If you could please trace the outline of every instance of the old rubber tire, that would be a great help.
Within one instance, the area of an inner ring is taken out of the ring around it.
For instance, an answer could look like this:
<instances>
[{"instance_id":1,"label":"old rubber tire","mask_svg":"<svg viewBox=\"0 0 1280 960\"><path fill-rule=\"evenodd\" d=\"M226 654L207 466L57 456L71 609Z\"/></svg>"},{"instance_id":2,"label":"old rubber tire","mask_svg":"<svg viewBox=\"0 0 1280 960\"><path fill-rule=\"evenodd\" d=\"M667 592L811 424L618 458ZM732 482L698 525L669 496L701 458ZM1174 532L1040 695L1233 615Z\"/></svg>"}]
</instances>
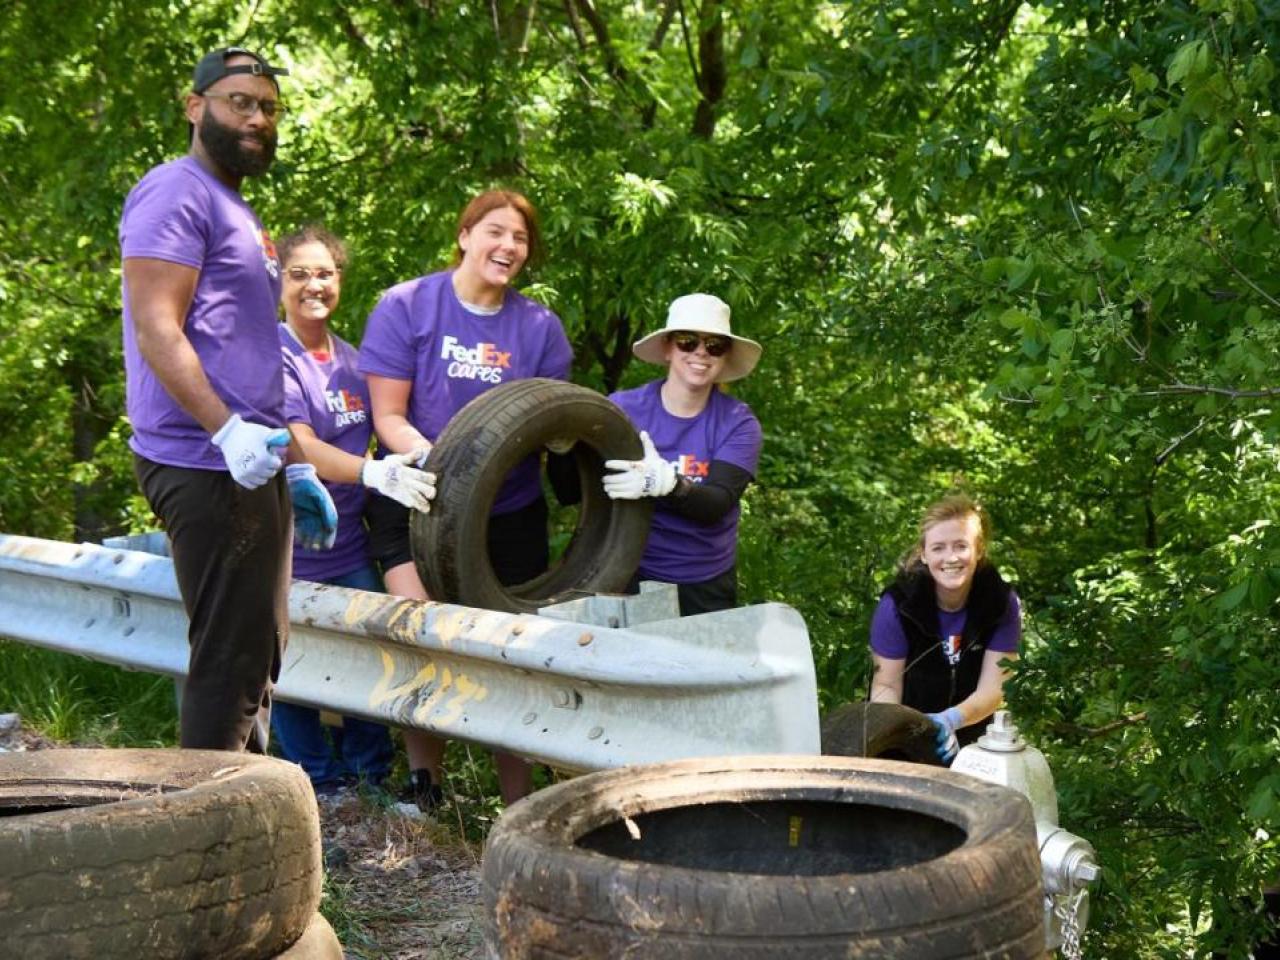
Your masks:
<instances>
[{"instance_id":1,"label":"old rubber tire","mask_svg":"<svg viewBox=\"0 0 1280 960\"><path fill-rule=\"evenodd\" d=\"M559 381L534 378L501 385L472 400L449 422L432 451L425 468L438 474L438 490L430 513L412 512L411 543L418 573L431 599L492 610L523 612L589 593L607 593L623 591L639 564L648 534L653 501L613 501L604 494L601 483L605 458L637 459L643 454L637 433L623 411L592 390ZM547 573L527 583L507 588L499 583L488 558L487 535L490 511L508 471L527 457L545 450L572 451L583 493L576 529L562 557Z\"/></svg>"},{"instance_id":2,"label":"old rubber tire","mask_svg":"<svg viewBox=\"0 0 1280 960\"><path fill-rule=\"evenodd\" d=\"M875 702L857 702L842 705L827 715L821 723L821 745L823 754L850 757L863 757L900 760L936 766L942 766L936 752L937 728L924 714L912 708L898 704Z\"/></svg>"},{"instance_id":3,"label":"old rubber tire","mask_svg":"<svg viewBox=\"0 0 1280 960\"><path fill-rule=\"evenodd\" d=\"M342 946L330 924L320 913L315 913L302 935L294 944L275 956L270 960L343 960L344 956Z\"/></svg>"},{"instance_id":4,"label":"old rubber tire","mask_svg":"<svg viewBox=\"0 0 1280 960\"><path fill-rule=\"evenodd\" d=\"M482 868L490 955L508 960L584 958L764 960L768 958L1005 958L1041 958L1045 951L1040 865L1031 810L1025 798L1010 789L944 770L871 759L779 756L680 761L597 773L545 789L508 808L489 836Z\"/></svg>"},{"instance_id":5,"label":"old rubber tire","mask_svg":"<svg viewBox=\"0 0 1280 960\"><path fill-rule=\"evenodd\" d=\"M32 960L78 958L214 957L252 960L273 955L298 940L317 910L322 880L317 809L307 776L295 765L261 756L190 750L67 750L0 754L0 956Z\"/></svg>"}]
</instances>

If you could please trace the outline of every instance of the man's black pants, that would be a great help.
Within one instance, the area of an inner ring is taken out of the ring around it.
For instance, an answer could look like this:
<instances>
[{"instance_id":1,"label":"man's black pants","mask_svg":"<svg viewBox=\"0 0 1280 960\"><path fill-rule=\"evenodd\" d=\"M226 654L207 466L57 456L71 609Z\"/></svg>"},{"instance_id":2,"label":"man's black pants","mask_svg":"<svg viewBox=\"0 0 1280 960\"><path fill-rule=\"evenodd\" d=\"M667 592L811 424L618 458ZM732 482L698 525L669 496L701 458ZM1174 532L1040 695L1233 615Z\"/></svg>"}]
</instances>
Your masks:
<instances>
[{"instance_id":1,"label":"man's black pants","mask_svg":"<svg viewBox=\"0 0 1280 960\"><path fill-rule=\"evenodd\" d=\"M291 575L292 514L284 472L254 491L238 486L228 472L172 467L135 456L135 468L141 489L169 536L179 589L189 618L190 662L180 710L180 746L187 748L263 751L267 748L272 684L278 678L288 634L288 593Z\"/></svg>"}]
</instances>

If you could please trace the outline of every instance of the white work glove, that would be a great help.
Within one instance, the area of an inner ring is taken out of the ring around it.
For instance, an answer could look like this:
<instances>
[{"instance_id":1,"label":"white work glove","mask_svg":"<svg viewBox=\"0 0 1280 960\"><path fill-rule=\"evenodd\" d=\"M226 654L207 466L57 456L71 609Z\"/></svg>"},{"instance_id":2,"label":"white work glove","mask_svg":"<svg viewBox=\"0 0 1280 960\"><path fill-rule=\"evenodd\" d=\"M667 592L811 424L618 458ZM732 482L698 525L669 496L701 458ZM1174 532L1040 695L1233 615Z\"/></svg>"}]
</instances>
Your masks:
<instances>
[{"instance_id":1,"label":"white work glove","mask_svg":"<svg viewBox=\"0 0 1280 960\"><path fill-rule=\"evenodd\" d=\"M638 499L642 497L660 497L669 494L676 486L677 478L675 465L664 460L655 447L647 432L641 431L639 435L644 451L644 458L639 461L616 459L607 460L604 464L606 469L620 472L604 475L603 488L611 499Z\"/></svg>"},{"instance_id":2,"label":"white work glove","mask_svg":"<svg viewBox=\"0 0 1280 960\"><path fill-rule=\"evenodd\" d=\"M419 450L404 454L390 455L380 460L366 460L361 470L360 479L364 485L408 507L425 513L429 512L430 502L436 495L435 474L418 469L413 465L420 460ZM420 457L425 461L425 454Z\"/></svg>"},{"instance_id":3,"label":"white work glove","mask_svg":"<svg viewBox=\"0 0 1280 960\"><path fill-rule=\"evenodd\" d=\"M282 428L271 428L243 421L238 414L232 414L212 437L212 441L220 450L235 482L248 489L256 489L270 480L283 466L283 454L289 443L289 430Z\"/></svg>"},{"instance_id":4,"label":"white work glove","mask_svg":"<svg viewBox=\"0 0 1280 960\"><path fill-rule=\"evenodd\" d=\"M941 712L926 714L927 718L933 722L936 728L936 736L935 751L939 758L948 767L954 759L958 751L958 742L954 732L964 724L964 717L956 706L952 706Z\"/></svg>"}]
</instances>

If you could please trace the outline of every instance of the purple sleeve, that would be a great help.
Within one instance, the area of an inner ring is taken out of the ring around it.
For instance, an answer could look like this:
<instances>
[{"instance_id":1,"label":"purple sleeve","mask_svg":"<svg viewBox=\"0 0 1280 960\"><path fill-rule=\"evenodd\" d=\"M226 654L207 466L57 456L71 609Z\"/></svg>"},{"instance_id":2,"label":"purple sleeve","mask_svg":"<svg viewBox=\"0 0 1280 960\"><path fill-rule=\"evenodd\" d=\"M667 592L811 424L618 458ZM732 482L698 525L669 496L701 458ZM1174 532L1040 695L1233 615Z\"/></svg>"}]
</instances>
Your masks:
<instances>
[{"instance_id":1,"label":"purple sleeve","mask_svg":"<svg viewBox=\"0 0 1280 960\"><path fill-rule=\"evenodd\" d=\"M417 353L413 340L411 325L412 319L404 296L397 290L385 294L369 316L359 351L358 369L360 373L412 381L415 376Z\"/></svg>"},{"instance_id":2,"label":"purple sleeve","mask_svg":"<svg viewBox=\"0 0 1280 960\"><path fill-rule=\"evenodd\" d=\"M887 659L906 660L909 649L908 642L898 617L896 604L890 595L884 594L873 615L870 632L870 645L874 653Z\"/></svg>"},{"instance_id":3,"label":"purple sleeve","mask_svg":"<svg viewBox=\"0 0 1280 960\"><path fill-rule=\"evenodd\" d=\"M547 342L538 366L537 376L568 381L573 355L572 350L559 318L551 313Z\"/></svg>"},{"instance_id":4,"label":"purple sleeve","mask_svg":"<svg viewBox=\"0 0 1280 960\"><path fill-rule=\"evenodd\" d=\"M203 265L210 211L209 197L197 182L166 167L163 172L146 177L138 185L128 199L121 225L122 258L151 258L197 268Z\"/></svg>"},{"instance_id":5,"label":"purple sleeve","mask_svg":"<svg viewBox=\"0 0 1280 960\"><path fill-rule=\"evenodd\" d=\"M996 628L988 644L988 649L996 652L1017 654L1019 650L1021 637L1021 608L1020 599L1015 591L1010 590L1009 602L1005 612L997 624Z\"/></svg>"},{"instance_id":6,"label":"purple sleeve","mask_svg":"<svg viewBox=\"0 0 1280 960\"><path fill-rule=\"evenodd\" d=\"M284 405L286 422L311 425L311 414L306 399L302 383L291 354L286 350L284 354Z\"/></svg>"},{"instance_id":7,"label":"purple sleeve","mask_svg":"<svg viewBox=\"0 0 1280 960\"><path fill-rule=\"evenodd\" d=\"M746 414L732 430L730 434L717 448L712 454L712 459L724 461L737 466L755 476L762 443L762 431L759 421L748 409Z\"/></svg>"}]
</instances>

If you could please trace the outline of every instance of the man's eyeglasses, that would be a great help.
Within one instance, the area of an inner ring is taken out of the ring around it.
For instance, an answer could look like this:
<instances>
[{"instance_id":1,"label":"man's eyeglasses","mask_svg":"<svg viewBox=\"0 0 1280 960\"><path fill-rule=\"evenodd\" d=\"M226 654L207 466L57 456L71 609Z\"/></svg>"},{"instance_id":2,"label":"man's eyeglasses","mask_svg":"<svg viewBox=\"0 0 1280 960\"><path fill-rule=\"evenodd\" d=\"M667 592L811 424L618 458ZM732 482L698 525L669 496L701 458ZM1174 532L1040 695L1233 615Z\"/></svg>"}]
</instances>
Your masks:
<instances>
[{"instance_id":1,"label":"man's eyeglasses","mask_svg":"<svg viewBox=\"0 0 1280 960\"><path fill-rule=\"evenodd\" d=\"M337 277L338 271L326 268L311 268L297 266L286 269L286 274L291 281L299 283L307 283L313 278L321 283L329 283Z\"/></svg>"},{"instance_id":2,"label":"man's eyeglasses","mask_svg":"<svg viewBox=\"0 0 1280 960\"><path fill-rule=\"evenodd\" d=\"M686 332L679 332L671 335L671 341L680 352L689 353L696 351L700 343L704 346L707 354L713 357L720 357L728 353L732 346L732 340L726 337L717 335L702 335Z\"/></svg>"},{"instance_id":3,"label":"man's eyeglasses","mask_svg":"<svg viewBox=\"0 0 1280 960\"><path fill-rule=\"evenodd\" d=\"M228 94L204 93L200 95L207 98L223 99L227 101L232 111L238 115L247 118L251 117L260 109L267 119L273 120L286 111L285 104L273 99L263 99L238 92L233 92Z\"/></svg>"}]
</instances>

